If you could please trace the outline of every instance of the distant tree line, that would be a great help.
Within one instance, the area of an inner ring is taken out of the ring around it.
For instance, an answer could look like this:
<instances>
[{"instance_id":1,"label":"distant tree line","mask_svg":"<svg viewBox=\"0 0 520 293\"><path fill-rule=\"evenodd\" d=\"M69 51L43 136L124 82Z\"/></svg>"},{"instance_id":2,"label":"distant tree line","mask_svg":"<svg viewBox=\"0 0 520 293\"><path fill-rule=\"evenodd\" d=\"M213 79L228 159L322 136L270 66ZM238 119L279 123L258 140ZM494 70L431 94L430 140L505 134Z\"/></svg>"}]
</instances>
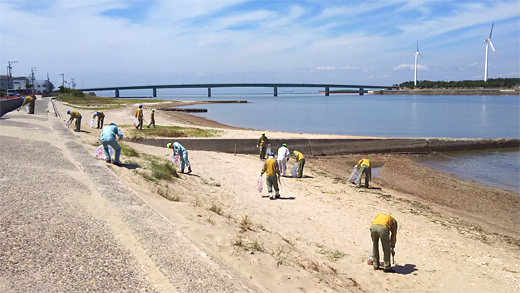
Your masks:
<instances>
[{"instance_id":1,"label":"distant tree line","mask_svg":"<svg viewBox=\"0 0 520 293\"><path fill-rule=\"evenodd\" d=\"M485 82L482 80L473 80L451 81L435 81L423 80L417 81L417 86L414 86L414 81L409 81L399 84L400 89L407 88L411 88L436 89L462 89L485 88L514 88L520 86L520 78L490 78Z\"/></svg>"},{"instance_id":2,"label":"distant tree line","mask_svg":"<svg viewBox=\"0 0 520 293\"><path fill-rule=\"evenodd\" d=\"M83 92L83 91L73 89L64 87L65 86L59 86L59 88L58 92L64 94L71 94L76 97L84 97L85 95Z\"/></svg>"}]
</instances>

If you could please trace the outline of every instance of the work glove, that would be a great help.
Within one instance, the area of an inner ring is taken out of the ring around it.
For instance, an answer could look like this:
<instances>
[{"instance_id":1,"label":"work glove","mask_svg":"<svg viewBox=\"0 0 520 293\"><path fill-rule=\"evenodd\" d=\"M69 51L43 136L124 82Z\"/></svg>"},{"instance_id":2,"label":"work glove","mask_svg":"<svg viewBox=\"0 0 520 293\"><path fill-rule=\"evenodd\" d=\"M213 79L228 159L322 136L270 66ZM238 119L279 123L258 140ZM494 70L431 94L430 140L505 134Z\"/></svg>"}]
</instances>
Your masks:
<instances>
[{"instance_id":1,"label":"work glove","mask_svg":"<svg viewBox=\"0 0 520 293\"><path fill-rule=\"evenodd\" d=\"M259 146L260 145L255 146L258 148Z\"/></svg>"},{"instance_id":2,"label":"work glove","mask_svg":"<svg viewBox=\"0 0 520 293\"><path fill-rule=\"evenodd\" d=\"M392 257L393 256L395 256L395 251L393 247L391 250Z\"/></svg>"},{"instance_id":3,"label":"work glove","mask_svg":"<svg viewBox=\"0 0 520 293\"><path fill-rule=\"evenodd\" d=\"M358 166L356 164L354 168L356 168L357 170Z\"/></svg>"}]
</instances>

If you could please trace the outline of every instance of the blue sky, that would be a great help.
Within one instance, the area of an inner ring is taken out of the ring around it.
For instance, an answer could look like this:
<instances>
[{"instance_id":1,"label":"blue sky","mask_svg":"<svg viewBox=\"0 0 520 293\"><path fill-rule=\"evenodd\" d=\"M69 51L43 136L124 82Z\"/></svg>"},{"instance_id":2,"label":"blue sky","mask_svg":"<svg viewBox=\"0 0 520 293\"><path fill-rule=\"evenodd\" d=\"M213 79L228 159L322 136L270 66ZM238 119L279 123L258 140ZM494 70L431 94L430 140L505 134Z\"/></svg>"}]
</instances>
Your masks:
<instances>
[{"instance_id":1,"label":"blue sky","mask_svg":"<svg viewBox=\"0 0 520 293\"><path fill-rule=\"evenodd\" d=\"M413 80L414 53L417 40L423 58L419 58L419 79L444 80L484 79L485 40L495 22L492 40L497 53L489 56L489 78L504 77L520 77L520 1L467 1L418 0L410 1L328 1L324 0L292 1L192 0L181 1L171 0L144 1L76 0L17 1L0 0L0 74L6 74L7 61L19 61L13 65L13 75L29 75L33 66L37 68L36 77L43 80L48 73L54 84L61 85L61 72L68 82L73 77L78 88L99 86L226 82L248 82L341 83L350 84L390 85Z\"/></svg>"}]
</instances>

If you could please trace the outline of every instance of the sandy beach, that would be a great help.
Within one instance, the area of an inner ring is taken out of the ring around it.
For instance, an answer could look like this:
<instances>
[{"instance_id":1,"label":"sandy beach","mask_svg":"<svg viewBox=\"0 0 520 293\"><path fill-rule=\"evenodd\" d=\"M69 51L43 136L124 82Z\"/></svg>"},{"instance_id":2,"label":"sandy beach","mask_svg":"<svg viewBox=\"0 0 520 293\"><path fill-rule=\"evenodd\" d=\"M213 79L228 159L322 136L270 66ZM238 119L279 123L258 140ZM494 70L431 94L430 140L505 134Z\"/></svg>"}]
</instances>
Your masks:
<instances>
[{"instance_id":1,"label":"sandy beach","mask_svg":"<svg viewBox=\"0 0 520 293\"><path fill-rule=\"evenodd\" d=\"M170 180L149 181L143 176L148 155L169 162L172 150L122 140L125 145L144 155L137 157L122 153L123 168L95 159L94 150L99 144L100 130L89 127L92 110L79 109L83 116L82 132L76 133L69 129L75 139L92 155L92 159L112 173L141 200L193 242L205 253L248 282L259 292L520 292L520 195L514 192L486 186L418 165L407 155L392 154L307 157L303 179L282 177L280 190L281 199L270 201L265 189L260 193L255 189L263 163L257 156L188 150L193 173ZM371 247L369 227L375 216L382 212L394 215L399 223L394 269L397 273L389 274L375 270L364 262ZM185 126L219 130L219 138L258 138L261 131L228 126L196 116L177 112L156 111L156 124L164 126ZM370 157L376 166L383 166L380 173L384 179L375 178L369 189L356 187L347 181L353 166L361 157ZM105 111L105 125L113 122L129 131L137 108L133 105L125 108ZM332 138L349 136L270 132L268 138ZM69 118L65 112L73 107L56 102L61 118L49 113L49 119L63 123ZM35 129L26 140L37 140L48 134ZM149 121L150 107L158 108L158 104L145 104L144 117ZM151 280L174 283L170 278L156 277ZM290 169L296 162L292 156L287 164ZM155 274L167 274L159 269ZM154 251L143 251L150 256ZM169 292L167 284L162 291Z\"/></svg>"}]
</instances>

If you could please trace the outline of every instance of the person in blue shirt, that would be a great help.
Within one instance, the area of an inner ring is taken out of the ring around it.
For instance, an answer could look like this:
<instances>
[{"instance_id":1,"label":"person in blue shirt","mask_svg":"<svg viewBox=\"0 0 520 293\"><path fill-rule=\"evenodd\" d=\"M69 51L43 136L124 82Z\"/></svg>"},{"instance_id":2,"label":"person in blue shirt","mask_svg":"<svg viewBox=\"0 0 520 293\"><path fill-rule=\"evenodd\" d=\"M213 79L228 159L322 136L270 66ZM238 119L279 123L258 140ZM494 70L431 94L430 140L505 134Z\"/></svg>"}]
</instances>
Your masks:
<instances>
[{"instance_id":1,"label":"person in blue shirt","mask_svg":"<svg viewBox=\"0 0 520 293\"><path fill-rule=\"evenodd\" d=\"M111 123L103 128L100 141L102 142L106 158L106 163L111 163L111 157L108 148L109 144L115 151L114 165L121 166L120 160L121 148L116 139L118 135L119 139L123 139L123 133L115 123Z\"/></svg>"},{"instance_id":2,"label":"person in blue shirt","mask_svg":"<svg viewBox=\"0 0 520 293\"><path fill-rule=\"evenodd\" d=\"M181 166L181 173L184 173L184 169L186 165L188 168L188 174L192 172L191 165L188 158L188 152L184 146L177 142L172 143L174 144L170 143L167 144L167 148L169 149L173 147L173 154L174 156L178 154L179 154L180 158Z\"/></svg>"}]
</instances>

